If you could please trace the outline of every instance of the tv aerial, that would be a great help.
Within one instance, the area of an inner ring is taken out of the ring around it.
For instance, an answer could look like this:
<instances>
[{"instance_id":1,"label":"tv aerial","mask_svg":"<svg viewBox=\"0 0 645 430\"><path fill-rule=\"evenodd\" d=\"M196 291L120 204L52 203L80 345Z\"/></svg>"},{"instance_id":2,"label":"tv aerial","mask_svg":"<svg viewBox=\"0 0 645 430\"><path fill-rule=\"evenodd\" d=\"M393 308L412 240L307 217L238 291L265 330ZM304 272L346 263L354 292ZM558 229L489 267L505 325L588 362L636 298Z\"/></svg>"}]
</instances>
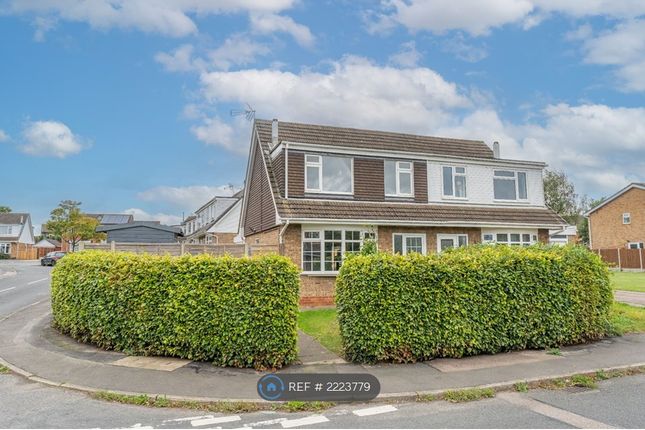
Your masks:
<instances>
[{"instance_id":1,"label":"tv aerial","mask_svg":"<svg viewBox=\"0 0 645 430\"><path fill-rule=\"evenodd\" d=\"M247 121L251 121L255 119L255 111L247 102L246 104L246 109L231 109L230 111L230 115L233 116L244 116Z\"/></svg>"}]
</instances>

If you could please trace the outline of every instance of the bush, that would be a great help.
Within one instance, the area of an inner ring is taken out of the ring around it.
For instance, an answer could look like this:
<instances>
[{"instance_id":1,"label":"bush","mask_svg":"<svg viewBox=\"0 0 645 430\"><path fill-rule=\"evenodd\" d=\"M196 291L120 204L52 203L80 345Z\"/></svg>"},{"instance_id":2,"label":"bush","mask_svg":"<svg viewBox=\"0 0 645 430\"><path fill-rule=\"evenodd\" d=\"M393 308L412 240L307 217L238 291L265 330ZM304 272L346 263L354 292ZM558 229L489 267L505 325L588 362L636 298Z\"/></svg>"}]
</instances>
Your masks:
<instances>
[{"instance_id":1,"label":"bush","mask_svg":"<svg viewBox=\"0 0 645 430\"><path fill-rule=\"evenodd\" d=\"M5 259L10 259L10 254L2 253L0 253L0 260Z\"/></svg>"},{"instance_id":2,"label":"bush","mask_svg":"<svg viewBox=\"0 0 645 430\"><path fill-rule=\"evenodd\" d=\"M416 254L405 256L384 253L350 256L342 265L336 284L336 298L340 329L347 358L359 362L373 362L381 360L408 362L439 357L455 357L520 349L553 347L597 339L606 335L609 328L609 311L613 299L608 270L598 256L581 247L517 247L481 245L457 249L437 255L424 256Z\"/></svg>"},{"instance_id":3,"label":"bush","mask_svg":"<svg viewBox=\"0 0 645 430\"><path fill-rule=\"evenodd\" d=\"M86 251L68 255L55 266L52 277L52 305L55 328L81 341L93 343L100 347L140 355L174 356L194 360L207 360L219 365L241 367L276 368L297 359L297 322L299 291L299 271L287 258L273 255L251 258L214 257L205 255L176 257Z\"/></svg>"}]
</instances>

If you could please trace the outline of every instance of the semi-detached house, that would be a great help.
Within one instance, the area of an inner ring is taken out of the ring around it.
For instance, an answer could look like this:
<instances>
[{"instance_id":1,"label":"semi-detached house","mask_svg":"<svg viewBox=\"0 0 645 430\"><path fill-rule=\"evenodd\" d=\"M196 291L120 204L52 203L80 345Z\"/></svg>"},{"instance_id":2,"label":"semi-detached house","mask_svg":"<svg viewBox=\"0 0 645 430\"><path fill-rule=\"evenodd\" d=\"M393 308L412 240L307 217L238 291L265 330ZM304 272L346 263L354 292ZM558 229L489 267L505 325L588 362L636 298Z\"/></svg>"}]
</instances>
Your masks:
<instances>
[{"instance_id":1,"label":"semi-detached house","mask_svg":"<svg viewBox=\"0 0 645 430\"><path fill-rule=\"evenodd\" d=\"M545 163L500 159L498 144L492 150L482 141L443 138L257 119L253 126L241 221L246 243L251 250L273 245L277 251L293 260L301 269L301 305L310 306L333 304L335 278L345 254L359 251L365 238L375 238L380 250L404 254L415 252L424 254L481 242L523 245L548 241L549 229L563 228L566 224L559 216L545 206L542 178Z\"/></svg>"}]
</instances>

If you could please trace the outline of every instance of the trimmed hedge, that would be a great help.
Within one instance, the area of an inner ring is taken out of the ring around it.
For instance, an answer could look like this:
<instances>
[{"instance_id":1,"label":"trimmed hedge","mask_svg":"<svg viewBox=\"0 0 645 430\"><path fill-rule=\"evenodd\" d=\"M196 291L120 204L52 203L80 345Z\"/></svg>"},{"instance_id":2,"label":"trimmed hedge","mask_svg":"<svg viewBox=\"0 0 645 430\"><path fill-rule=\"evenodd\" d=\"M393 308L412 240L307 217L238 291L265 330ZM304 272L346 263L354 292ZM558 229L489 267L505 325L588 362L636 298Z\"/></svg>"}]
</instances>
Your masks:
<instances>
[{"instance_id":1,"label":"trimmed hedge","mask_svg":"<svg viewBox=\"0 0 645 430\"><path fill-rule=\"evenodd\" d=\"M78 340L92 343L102 348L140 355L174 356L194 360L207 360L223 366L266 368L278 368L297 359L297 323L299 292L299 269L286 258L273 255L251 258L214 257L205 255L176 257L90 251L69 254L55 266L52 276L52 307L55 327Z\"/></svg>"},{"instance_id":2,"label":"trimmed hedge","mask_svg":"<svg viewBox=\"0 0 645 430\"><path fill-rule=\"evenodd\" d=\"M581 247L533 247L483 246L461 248L428 256L416 254L405 256L384 253L351 256L344 261L336 283L336 298L340 328L347 359L358 362L394 361L409 362L437 357L455 357L530 348L543 348L588 341L606 336L609 328L609 312L613 297L607 268L598 256Z\"/></svg>"}]
</instances>

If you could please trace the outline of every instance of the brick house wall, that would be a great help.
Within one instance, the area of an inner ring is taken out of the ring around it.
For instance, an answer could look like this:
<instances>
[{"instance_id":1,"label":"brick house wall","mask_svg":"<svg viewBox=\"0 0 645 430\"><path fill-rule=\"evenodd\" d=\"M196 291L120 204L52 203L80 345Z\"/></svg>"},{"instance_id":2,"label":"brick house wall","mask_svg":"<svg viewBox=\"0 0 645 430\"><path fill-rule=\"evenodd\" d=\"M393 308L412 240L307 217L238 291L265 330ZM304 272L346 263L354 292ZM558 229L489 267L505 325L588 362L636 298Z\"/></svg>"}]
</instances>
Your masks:
<instances>
[{"instance_id":1,"label":"brick house wall","mask_svg":"<svg viewBox=\"0 0 645 430\"><path fill-rule=\"evenodd\" d=\"M645 190L636 188L632 188L597 210L591 213L589 217L591 245L593 249L616 248L625 248L629 242L645 242ZM623 213L630 213L631 219L631 224L623 224Z\"/></svg>"},{"instance_id":2,"label":"brick house wall","mask_svg":"<svg viewBox=\"0 0 645 430\"><path fill-rule=\"evenodd\" d=\"M237 233L209 233L213 236L212 243L215 244L235 244L234 240L237 235Z\"/></svg>"},{"instance_id":3,"label":"brick house wall","mask_svg":"<svg viewBox=\"0 0 645 430\"><path fill-rule=\"evenodd\" d=\"M393 252L393 244L392 242L394 233L425 233L426 237L426 248L428 253L432 253L437 252L437 234L468 234L468 245L476 244L481 242L481 228L438 227L409 227L387 226L379 226L377 237L379 251Z\"/></svg>"}]
</instances>

